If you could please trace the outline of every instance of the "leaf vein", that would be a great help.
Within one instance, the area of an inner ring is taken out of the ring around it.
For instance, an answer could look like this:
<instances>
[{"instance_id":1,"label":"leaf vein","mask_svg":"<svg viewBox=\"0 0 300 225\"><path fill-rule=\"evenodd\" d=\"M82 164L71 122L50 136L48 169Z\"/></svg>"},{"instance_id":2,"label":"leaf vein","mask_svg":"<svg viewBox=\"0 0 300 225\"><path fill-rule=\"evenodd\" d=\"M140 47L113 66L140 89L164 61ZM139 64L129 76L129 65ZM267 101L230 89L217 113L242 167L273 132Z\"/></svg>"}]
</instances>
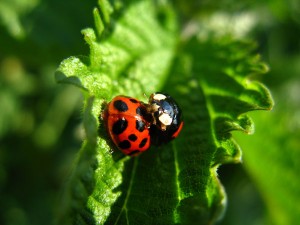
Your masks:
<instances>
[{"instance_id":1,"label":"leaf vein","mask_svg":"<svg viewBox=\"0 0 300 225\"><path fill-rule=\"evenodd\" d=\"M127 224L129 224L128 214L127 203L129 199L129 197L131 194L132 187L133 185L133 181L135 176L138 163L138 158L134 158L134 162L129 184L128 191L127 191L123 206L122 207L120 212L114 224L116 225L118 222L120 218L123 211L125 211L125 213Z\"/></svg>"}]
</instances>

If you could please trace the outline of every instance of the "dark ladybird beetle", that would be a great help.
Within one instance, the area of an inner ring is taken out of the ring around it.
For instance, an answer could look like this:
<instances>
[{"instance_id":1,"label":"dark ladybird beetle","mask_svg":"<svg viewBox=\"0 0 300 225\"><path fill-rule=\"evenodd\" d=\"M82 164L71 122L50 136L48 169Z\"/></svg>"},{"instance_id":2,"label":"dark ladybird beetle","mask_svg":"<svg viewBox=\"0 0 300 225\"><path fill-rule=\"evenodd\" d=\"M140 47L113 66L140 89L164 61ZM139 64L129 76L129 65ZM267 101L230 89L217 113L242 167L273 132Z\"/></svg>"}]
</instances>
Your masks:
<instances>
[{"instance_id":1,"label":"dark ladybird beetle","mask_svg":"<svg viewBox=\"0 0 300 225\"><path fill-rule=\"evenodd\" d=\"M150 122L148 119L147 112L145 104L133 98L124 96L117 96L111 100L108 104L102 115L107 130L111 138L114 143L124 154L129 155L136 155L141 152L146 151L150 146L150 134L149 132Z\"/></svg>"},{"instance_id":2,"label":"dark ladybird beetle","mask_svg":"<svg viewBox=\"0 0 300 225\"><path fill-rule=\"evenodd\" d=\"M151 144L158 146L167 143L178 136L182 128L183 124L182 118L182 114L181 110L178 105L172 97L167 94L157 92L150 95L149 102L147 106L147 110L152 116L152 122L150 128Z\"/></svg>"}]
</instances>

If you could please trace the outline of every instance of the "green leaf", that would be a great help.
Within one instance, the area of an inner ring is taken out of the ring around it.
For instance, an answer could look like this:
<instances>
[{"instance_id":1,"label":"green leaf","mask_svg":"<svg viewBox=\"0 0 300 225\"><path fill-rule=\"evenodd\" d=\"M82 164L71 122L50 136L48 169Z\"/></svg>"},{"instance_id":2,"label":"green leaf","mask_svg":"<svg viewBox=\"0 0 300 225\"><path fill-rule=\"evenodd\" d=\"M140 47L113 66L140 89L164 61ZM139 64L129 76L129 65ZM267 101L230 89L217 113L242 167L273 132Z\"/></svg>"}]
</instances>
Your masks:
<instances>
[{"instance_id":1,"label":"green leaf","mask_svg":"<svg viewBox=\"0 0 300 225\"><path fill-rule=\"evenodd\" d=\"M217 178L217 169L220 164L231 162L239 162L241 158L241 151L229 132L235 130L240 130L247 133L251 133L253 129L253 123L244 113L251 110L270 109L273 103L269 93L265 87L259 83L250 80L249 76L266 72L266 67L261 67L261 63L257 56L250 54L254 47L252 43L232 40L224 37L223 39L200 40L194 39L190 40L183 48L174 64L172 74L165 87L180 104L184 113L185 124L181 135L172 146L167 146L159 153L163 155L173 155L173 160L160 159L156 166L158 169L167 163L164 167L175 168L172 176L175 181L175 189L173 194L177 197L177 202L172 223L176 222L182 224L213 224L222 214L226 199L224 192ZM157 178L149 183L159 183L158 191L164 188ZM170 184L164 187L170 193Z\"/></svg>"},{"instance_id":2,"label":"green leaf","mask_svg":"<svg viewBox=\"0 0 300 225\"><path fill-rule=\"evenodd\" d=\"M230 37L203 39L193 38L184 42L179 40L174 12L169 4L156 4L146 0L132 2L115 22L115 26L107 28L114 14L107 2L100 4L100 11L94 10L96 30L88 28L83 31L84 37L90 48L90 57L71 57L63 61L55 75L58 82L76 85L82 89L85 97L84 121L87 138L80 152L66 191L68 198L65 202L62 221L74 224L212 224L222 216L226 202L226 195L217 177L217 167L224 163L241 161L241 150L231 136L231 131L238 130L248 133L253 133L253 122L245 113L252 110L266 110L272 108L273 103L269 91L260 83L251 78L266 72L267 68L253 52L255 47L251 42L237 41ZM178 139L167 145L152 149L135 158L123 157L119 151L110 154L109 140L101 123L101 112L104 103L116 95L122 94L142 99L143 94L163 90L171 94L178 102L184 114L184 127ZM99 126L100 137L96 137L96 126Z\"/></svg>"}]
</instances>

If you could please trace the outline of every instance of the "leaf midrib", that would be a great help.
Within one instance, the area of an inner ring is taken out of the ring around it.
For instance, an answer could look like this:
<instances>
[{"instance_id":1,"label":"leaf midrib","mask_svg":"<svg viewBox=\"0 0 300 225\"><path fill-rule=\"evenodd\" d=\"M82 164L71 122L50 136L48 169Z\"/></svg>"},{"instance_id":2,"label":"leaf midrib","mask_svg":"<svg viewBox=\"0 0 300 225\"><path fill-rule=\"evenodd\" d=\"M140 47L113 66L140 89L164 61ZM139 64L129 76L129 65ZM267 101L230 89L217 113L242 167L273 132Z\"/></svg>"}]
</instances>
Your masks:
<instances>
[{"instance_id":1,"label":"leaf midrib","mask_svg":"<svg viewBox=\"0 0 300 225\"><path fill-rule=\"evenodd\" d=\"M119 214L114 224L115 225L117 225L120 218L123 212L125 212L125 213L127 224L129 224L128 214L127 205L128 200L131 193L132 188L134 179L136 173L136 169L138 164L138 157L136 157L132 160L134 160L133 165L133 167L130 179L128 190L126 194L126 196L123 204Z\"/></svg>"}]
</instances>

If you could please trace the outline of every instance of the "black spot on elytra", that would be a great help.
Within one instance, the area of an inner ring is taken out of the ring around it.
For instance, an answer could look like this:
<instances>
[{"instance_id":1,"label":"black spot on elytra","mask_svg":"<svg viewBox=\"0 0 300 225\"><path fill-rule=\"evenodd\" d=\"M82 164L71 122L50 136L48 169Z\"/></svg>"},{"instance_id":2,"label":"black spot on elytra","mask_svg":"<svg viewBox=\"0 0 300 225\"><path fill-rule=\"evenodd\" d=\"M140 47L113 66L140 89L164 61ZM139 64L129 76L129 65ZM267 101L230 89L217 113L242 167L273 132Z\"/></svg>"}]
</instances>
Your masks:
<instances>
[{"instance_id":1,"label":"black spot on elytra","mask_svg":"<svg viewBox=\"0 0 300 225\"><path fill-rule=\"evenodd\" d=\"M139 148L143 148L146 144L148 140L148 138L145 138L140 142L139 147Z\"/></svg>"},{"instance_id":2,"label":"black spot on elytra","mask_svg":"<svg viewBox=\"0 0 300 225\"><path fill-rule=\"evenodd\" d=\"M131 145L129 141L127 140L125 140L121 142L118 144L118 148L119 147L123 149L127 149L131 147Z\"/></svg>"},{"instance_id":3,"label":"black spot on elytra","mask_svg":"<svg viewBox=\"0 0 300 225\"><path fill-rule=\"evenodd\" d=\"M123 117L122 119L117 120L113 125L112 130L113 134L118 135L125 131L128 125L127 119L126 121Z\"/></svg>"},{"instance_id":4,"label":"black spot on elytra","mask_svg":"<svg viewBox=\"0 0 300 225\"><path fill-rule=\"evenodd\" d=\"M128 106L127 105L124 101L120 100L115 100L113 104L116 109L121 112L126 112L128 110Z\"/></svg>"},{"instance_id":5,"label":"black spot on elytra","mask_svg":"<svg viewBox=\"0 0 300 225\"><path fill-rule=\"evenodd\" d=\"M131 152L128 154L130 156L140 152L139 150L135 150Z\"/></svg>"},{"instance_id":6,"label":"black spot on elytra","mask_svg":"<svg viewBox=\"0 0 300 225\"><path fill-rule=\"evenodd\" d=\"M139 102L135 99L131 99L133 98L129 99L132 103L137 103Z\"/></svg>"},{"instance_id":7,"label":"black spot on elytra","mask_svg":"<svg viewBox=\"0 0 300 225\"><path fill-rule=\"evenodd\" d=\"M143 132L145 128L145 123L144 122L140 120L136 120L136 128L138 131Z\"/></svg>"},{"instance_id":8,"label":"black spot on elytra","mask_svg":"<svg viewBox=\"0 0 300 225\"><path fill-rule=\"evenodd\" d=\"M134 134L130 134L128 137L129 140L133 141L133 142L137 140L137 136Z\"/></svg>"},{"instance_id":9,"label":"black spot on elytra","mask_svg":"<svg viewBox=\"0 0 300 225\"><path fill-rule=\"evenodd\" d=\"M144 107L140 106L136 109L136 113L141 116L147 115L146 114L146 109Z\"/></svg>"}]
</instances>

